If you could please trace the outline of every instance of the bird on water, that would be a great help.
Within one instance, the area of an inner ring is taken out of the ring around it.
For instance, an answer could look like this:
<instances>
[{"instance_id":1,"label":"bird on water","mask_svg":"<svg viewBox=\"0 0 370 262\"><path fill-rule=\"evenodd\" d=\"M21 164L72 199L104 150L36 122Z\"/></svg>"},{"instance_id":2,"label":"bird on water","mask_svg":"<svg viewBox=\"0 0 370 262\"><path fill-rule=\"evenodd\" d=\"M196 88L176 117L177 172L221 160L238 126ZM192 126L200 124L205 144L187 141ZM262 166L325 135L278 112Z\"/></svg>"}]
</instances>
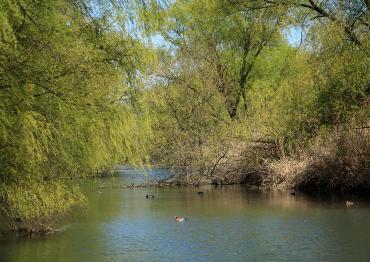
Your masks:
<instances>
[{"instance_id":1,"label":"bird on water","mask_svg":"<svg viewBox=\"0 0 370 262\"><path fill-rule=\"evenodd\" d=\"M175 221L178 222L185 222L186 220L186 218L177 216L175 216Z\"/></svg>"}]
</instances>

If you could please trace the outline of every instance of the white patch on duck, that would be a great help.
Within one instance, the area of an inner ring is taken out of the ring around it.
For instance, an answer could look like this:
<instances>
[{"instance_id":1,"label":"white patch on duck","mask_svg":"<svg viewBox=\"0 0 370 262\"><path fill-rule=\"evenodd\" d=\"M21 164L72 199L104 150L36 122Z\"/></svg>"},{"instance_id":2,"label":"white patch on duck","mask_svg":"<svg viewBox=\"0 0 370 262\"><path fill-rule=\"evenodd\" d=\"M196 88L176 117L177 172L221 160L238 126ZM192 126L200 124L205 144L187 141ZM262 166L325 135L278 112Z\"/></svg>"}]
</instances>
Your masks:
<instances>
[{"instance_id":1,"label":"white patch on duck","mask_svg":"<svg viewBox=\"0 0 370 262\"><path fill-rule=\"evenodd\" d=\"M186 218L177 216L175 216L175 221L180 222L185 222L186 220Z\"/></svg>"}]
</instances>

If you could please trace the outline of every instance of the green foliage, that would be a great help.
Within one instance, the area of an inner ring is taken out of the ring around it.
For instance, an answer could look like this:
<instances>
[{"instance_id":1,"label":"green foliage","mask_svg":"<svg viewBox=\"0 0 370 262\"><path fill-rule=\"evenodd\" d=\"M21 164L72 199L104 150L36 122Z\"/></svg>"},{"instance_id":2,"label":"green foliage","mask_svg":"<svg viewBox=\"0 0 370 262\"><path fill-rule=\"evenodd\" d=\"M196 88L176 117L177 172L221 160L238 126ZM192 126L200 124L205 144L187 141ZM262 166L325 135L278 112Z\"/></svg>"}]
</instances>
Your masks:
<instances>
[{"instance_id":1,"label":"green foliage","mask_svg":"<svg viewBox=\"0 0 370 262\"><path fill-rule=\"evenodd\" d=\"M155 127L155 138L159 134L156 156L172 166L184 165L183 159L188 158L186 163L192 170L202 158L196 148L213 156L204 161L210 166L218 159L218 152L227 150L231 144L260 141L275 145L281 156L295 153L306 146L323 129L332 129L339 125L346 125L350 122L356 125L366 124L369 116L369 73L368 36L369 30L367 18L368 8L363 1L355 1L351 4L347 1L248 1L205 0L201 1L147 1L140 16L149 34L156 35L160 34L166 42L165 49L158 52L161 61L155 73L159 80L155 87L158 92L157 99L167 106L153 107L161 119ZM302 28L302 42L299 47L290 46L283 37L290 26ZM209 143L184 142L200 136ZM215 116L223 121L210 122ZM225 145L224 141L235 141ZM205 87L199 89L200 83ZM174 130L173 126L181 127ZM203 97L213 98L204 100Z\"/></svg>"},{"instance_id":2,"label":"green foliage","mask_svg":"<svg viewBox=\"0 0 370 262\"><path fill-rule=\"evenodd\" d=\"M303 145L316 129L318 124L316 119L317 113L314 105L317 98L317 93L314 87L312 73L307 61L307 56L303 53L295 51L286 47L272 50L268 60L264 60L259 61L264 70L265 75L260 77L253 84L248 95L249 100L251 101L243 125L247 127L247 132L252 132L248 136L257 139L269 139L277 142L283 140L286 148L284 150L291 150L295 148L299 145ZM268 64L275 65L269 69Z\"/></svg>"},{"instance_id":3,"label":"green foliage","mask_svg":"<svg viewBox=\"0 0 370 262\"><path fill-rule=\"evenodd\" d=\"M149 119L145 108L140 101L140 82L137 76L145 63L139 56L146 53L144 46L119 27L119 23L113 21L104 14L95 15L83 1L15 1L7 0L0 3L1 30L0 35L0 173L1 197L0 216L13 225L16 219L22 221L22 225L37 224L41 218L48 220L56 215L63 214L81 198L73 183L66 183L70 178L96 174L124 162L138 164L147 159L146 150L149 137Z\"/></svg>"},{"instance_id":4,"label":"green foliage","mask_svg":"<svg viewBox=\"0 0 370 262\"><path fill-rule=\"evenodd\" d=\"M24 231L28 233L39 233L44 231L51 230L50 226L54 223L56 218L62 217L74 207L85 203L85 199L79 190L78 186L62 181L51 180L47 181L35 181L34 179L30 181L25 180L15 185L9 184L2 184L0 188L0 197L2 205L2 217L4 222L4 228L16 231Z\"/></svg>"},{"instance_id":5,"label":"green foliage","mask_svg":"<svg viewBox=\"0 0 370 262\"><path fill-rule=\"evenodd\" d=\"M152 148L152 156L155 160L176 168L183 174L200 175L211 174L215 159L219 158L228 147L228 136L230 124L229 116L224 108L223 99L218 92L212 88L214 84L212 79L205 79L203 73L190 71L191 77L186 72L172 80L166 87L158 87L152 92L151 107L153 112L152 116L154 120L153 129L156 130Z\"/></svg>"},{"instance_id":6,"label":"green foliage","mask_svg":"<svg viewBox=\"0 0 370 262\"><path fill-rule=\"evenodd\" d=\"M330 25L312 27L310 38L310 43L316 51L310 58L310 65L315 69L313 72L315 79L315 84L318 88L319 94L317 102L317 107L321 112L320 121L324 124L328 125L344 123L349 121L355 113L366 105L369 95L369 90L370 77L368 73L370 59L368 51L355 45L350 42L343 42L344 33L335 25ZM363 45L369 45L369 39L363 39Z\"/></svg>"},{"instance_id":7,"label":"green foliage","mask_svg":"<svg viewBox=\"0 0 370 262\"><path fill-rule=\"evenodd\" d=\"M249 12L240 11L226 1L208 0L210 1L178 1L171 4L166 8L159 8L157 3L147 7L143 13L144 21L149 25L149 32L153 31L161 35L174 49L175 60L168 71L173 75L189 62L195 71L206 71L207 76L214 78L214 88L220 93L224 100L225 108L232 119L237 117L237 110L243 101L246 108L246 92L253 80L255 61L263 53L265 49L275 45L282 41L279 29L285 22L280 12L261 11Z\"/></svg>"}]
</instances>

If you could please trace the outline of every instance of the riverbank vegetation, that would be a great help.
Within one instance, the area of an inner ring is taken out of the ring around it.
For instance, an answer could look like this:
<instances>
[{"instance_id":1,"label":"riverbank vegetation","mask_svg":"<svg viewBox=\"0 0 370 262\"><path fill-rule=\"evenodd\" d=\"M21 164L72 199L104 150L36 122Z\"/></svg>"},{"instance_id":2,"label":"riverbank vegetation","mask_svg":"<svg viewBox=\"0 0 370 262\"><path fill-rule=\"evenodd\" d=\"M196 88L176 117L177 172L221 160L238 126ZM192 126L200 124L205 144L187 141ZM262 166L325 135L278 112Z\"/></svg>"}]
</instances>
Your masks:
<instances>
[{"instance_id":1,"label":"riverbank vegetation","mask_svg":"<svg viewBox=\"0 0 370 262\"><path fill-rule=\"evenodd\" d=\"M144 15L151 31L162 36L171 48L164 47L156 75L161 80L156 83L154 94L159 98L153 107L159 116L155 129L157 138L153 154L176 168L184 181L222 183L248 182L268 186L286 186L303 189L346 191L361 188L369 189L369 91L369 45L368 2L362 1L243 1L180 1L167 5L153 4L148 7ZM288 32L295 32L292 38ZM293 38L295 43L289 43Z\"/></svg>"},{"instance_id":2,"label":"riverbank vegetation","mask_svg":"<svg viewBox=\"0 0 370 262\"><path fill-rule=\"evenodd\" d=\"M43 231L74 206L83 204L85 200L78 187L77 179L97 175L123 163L137 165L154 161L176 170L176 180L185 183L251 183L257 186L336 191L370 190L370 130L369 17L367 0L344 1L268 0L110 1L59 0L53 1L4 0L0 5L0 208L1 226L11 230L33 232Z\"/></svg>"}]
</instances>

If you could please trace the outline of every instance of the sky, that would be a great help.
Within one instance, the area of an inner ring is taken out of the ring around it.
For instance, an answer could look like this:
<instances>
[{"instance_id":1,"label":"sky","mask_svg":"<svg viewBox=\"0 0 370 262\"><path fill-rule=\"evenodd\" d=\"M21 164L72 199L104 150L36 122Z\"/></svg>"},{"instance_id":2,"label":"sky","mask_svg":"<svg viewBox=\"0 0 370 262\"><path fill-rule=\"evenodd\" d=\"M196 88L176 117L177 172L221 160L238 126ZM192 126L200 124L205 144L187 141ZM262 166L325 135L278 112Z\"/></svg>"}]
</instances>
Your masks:
<instances>
[{"instance_id":1,"label":"sky","mask_svg":"<svg viewBox=\"0 0 370 262\"><path fill-rule=\"evenodd\" d=\"M294 26L292 26L284 30L284 35L290 45L297 47L298 47L301 41L302 28ZM169 47L170 45L166 41L161 35L158 34L151 37L152 44L156 47ZM99 16L100 14L99 9L94 1L92 1L93 13L93 15ZM135 31L135 29L133 30L131 28L132 25L128 23L127 26L129 27L125 28L130 32L130 31Z\"/></svg>"},{"instance_id":2,"label":"sky","mask_svg":"<svg viewBox=\"0 0 370 262\"><path fill-rule=\"evenodd\" d=\"M284 35L290 45L297 47L298 47L301 41L302 28L300 27L296 27L292 26L284 30ZM161 47L165 46L169 47L168 42L167 44L165 40L161 35L157 34L151 37L152 43L155 47Z\"/></svg>"},{"instance_id":3,"label":"sky","mask_svg":"<svg viewBox=\"0 0 370 262\"><path fill-rule=\"evenodd\" d=\"M301 41L302 28L298 27L294 27L292 26L290 27L284 31L284 34L289 44L293 46L298 47Z\"/></svg>"}]
</instances>

